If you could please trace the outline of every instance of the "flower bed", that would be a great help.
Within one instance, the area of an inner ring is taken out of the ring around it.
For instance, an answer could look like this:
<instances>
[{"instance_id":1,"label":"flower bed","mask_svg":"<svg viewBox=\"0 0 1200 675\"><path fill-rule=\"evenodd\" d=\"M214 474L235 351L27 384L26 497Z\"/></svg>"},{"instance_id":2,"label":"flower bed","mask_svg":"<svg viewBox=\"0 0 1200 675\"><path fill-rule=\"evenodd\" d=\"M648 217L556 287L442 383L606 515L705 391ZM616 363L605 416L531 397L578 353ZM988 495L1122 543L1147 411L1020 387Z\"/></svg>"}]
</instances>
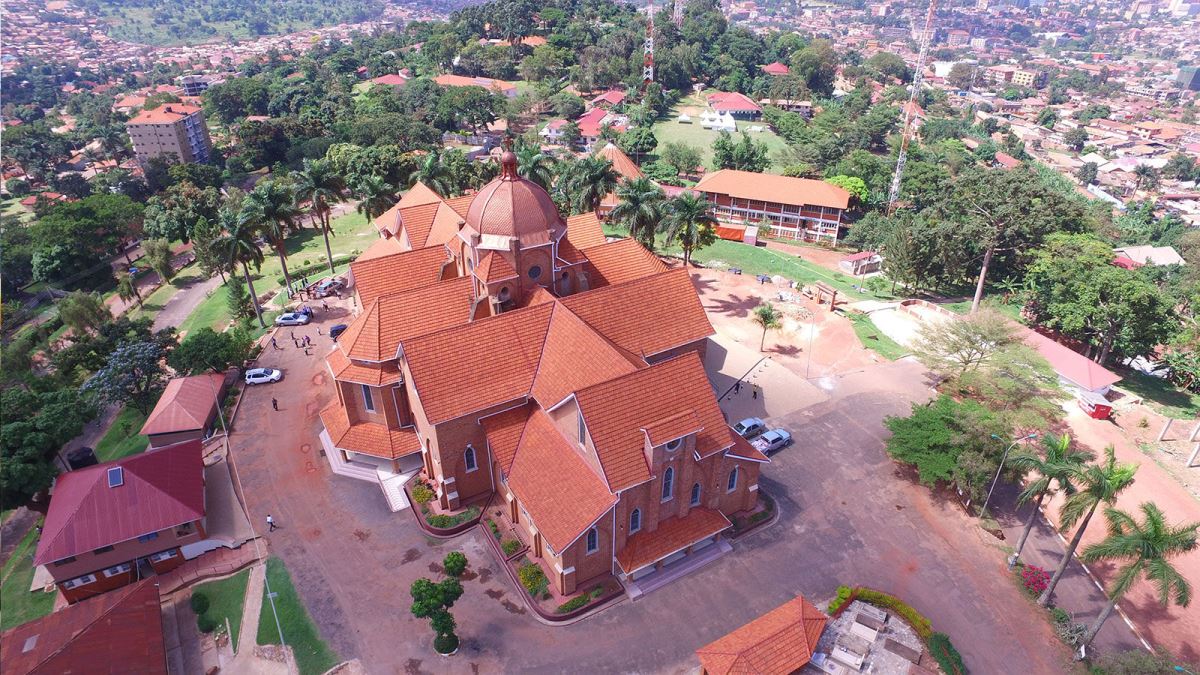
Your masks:
<instances>
[{"instance_id":1,"label":"flower bed","mask_svg":"<svg viewBox=\"0 0 1200 675\"><path fill-rule=\"evenodd\" d=\"M419 521L424 525L427 530L436 534L447 535L457 534L478 522L482 512L481 506L477 504L469 506L456 512L443 512L438 508L433 490L423 480L419 480L406 487L410 500L419 508L413 509Z\"/></svg>"},{"instance_id":2,"label":"flower bed","mask_svg":"<svg viewBox=\"0 0 1200 675\"><path fill-rule=\"evenodd\" d=\"M733 535L738 536L754 530L768 522L774 514L776 506L774 500L760 488L758 503L753 511L747 515L734 517L732 521L733 527Z\"/></svg>"},{"instance_id":3,"label":"flower bed","mask_svg":"<svg viewBox=\"0 0 1200 675\"><path fill-rule=\"evenodd\" d=\"M534 600L549 598L549 580L540 566L526 557L517 568L517 575L521 584Z\"/></svg>"},{"instance_id":4,"label":"flower bed","mask_svg":"<svg viewBox=\"0 0 1200 675\"><path fill-rule=\"evenodd\" d=\"M493 509L488 512L488 516L485 520L488 530L497 543L506 560L510 560L526 548L524 544L503 518L501 510Z\"/></svg>"},{"instance_id":5,"label":"flower bed","mask_svg":"<svg viewBox=\"0 0 1200 675\"><path fill-rule=\"evenodd\" d=\"M915 609L896 597L871 589L860 587L839 586L835 597L829 604L826 613L835 618L847 608L855 599L894 612L910 625L929 651L931 655L938 663L942 671L948 675L966 675L968 671L959 653L955 648L946 634L933 632L931 622Z\"/></svg>"},{"instance_id":6,"label":"flower bed","mask_svg":"<svg viewBox=\"0 0 1200 675\"><path fill-rule=\"evenodd\" d=\"M1022 589L1031 597L1039 597L1044 590L1048 587L1051 575L1047 570L1035 565L1028 565L1021 563L1014 567L1014 572L1021 582Z\"/></svg>"}]
</instances>

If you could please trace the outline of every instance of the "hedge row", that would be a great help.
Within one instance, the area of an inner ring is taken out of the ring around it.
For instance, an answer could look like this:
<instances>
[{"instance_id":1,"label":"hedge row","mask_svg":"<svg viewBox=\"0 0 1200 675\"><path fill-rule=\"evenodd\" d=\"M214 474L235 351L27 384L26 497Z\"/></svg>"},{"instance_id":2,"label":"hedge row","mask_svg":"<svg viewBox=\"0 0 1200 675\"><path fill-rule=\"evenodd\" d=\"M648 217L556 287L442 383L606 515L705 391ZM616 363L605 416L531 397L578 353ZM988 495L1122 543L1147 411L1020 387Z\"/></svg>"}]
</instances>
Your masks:
<instances>
[{"instance_id":1,"label":"hedge row","mask_svg":"<svg viewBox=\"0 0 1200 675\"><path fill-rule=\"evenodd\" d=\"M928 649L946 675L966 675L968 671L959 653L952 644L950 638L944 633L933 633L927 642Z\"/></svg>"},{"instance_id":2,"label":"hedge row","mask_svg":"<svg viewBox=\"0 0 1200 675\"><path fill-rule=\"evenodd\" d=\"M857 599L885 609L890 609L905 619L914 629L920 639L924 642L928 642L933 632L931 622L913 608L894 596L870 589L860 588L857 593Z\"/></svg>"},{"instance_id":3,"label":"hedge row","mask_svg":"<svg viewBox=\"0 0 1200 675\"><path fill-rule=\"evenodd\" d=\"M294 282L303 277L315 274L319 274L323 278L328 272L329 266L327 260L323 259L322 260L310 262L295 268L288 268L289 275ZM352 261L358 256L356 255L341 255L333 257L333 262L335 269ZM276 278L277 284L282 285L286 283L285 278L281 275Z\"/></svg>"}]
</instances>

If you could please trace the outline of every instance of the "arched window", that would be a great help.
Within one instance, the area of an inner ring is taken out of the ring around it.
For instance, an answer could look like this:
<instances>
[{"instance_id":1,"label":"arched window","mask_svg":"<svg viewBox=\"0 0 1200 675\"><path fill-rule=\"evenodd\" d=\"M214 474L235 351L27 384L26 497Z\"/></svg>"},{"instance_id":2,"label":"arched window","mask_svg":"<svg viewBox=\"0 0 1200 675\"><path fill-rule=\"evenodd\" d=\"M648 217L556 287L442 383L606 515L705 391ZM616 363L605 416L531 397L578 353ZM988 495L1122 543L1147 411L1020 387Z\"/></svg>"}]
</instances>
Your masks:
<instances>
[{"instance_id":1,"label":"arched window","mask_svg":"<svg viewBox=\"0 0 1200 675\"><path fill-rule=\"evenodd\" d=\"M666 450L669 452L674 452L681 446L683 439L679 438L667 442L665 445Z\"/></svg>"},{"instance_id":2,"label":"arched window","mask_svg":"<svg viewBox=\"0 0 1200 675\"><path fill-rule=\"evenodd\" d=\"M701 486L699 483L695 483L692 488L691 492L690 501L690 506L697 506L700 504L701 492Z\"/></svg>"},{"instance_id":3,"label":"arched window","mask_svg":"<svg viewBox=\"0 0 1200 675\"><path fill-rule=\"evenodd\" d=\"M641 527L641 514L640 509L636 508L630 513L630 525L629 529L631 534L639 531Z\"/></svg>"},{"instance_id":4,"label":"arched window","mask_svg":"<svg viewBox=\"0 0 1200 675\"><path fill-rule=\"evenodd\" d=\"M596 527L593 527L588 530L586 544L586 552L590 554L598 551L598 531Z\"/></svg>"},{"instance_id":5,"label":"arched window","mask_svg":"<svg viewBox=\"0 0 1200 675\"><path fill-rule=\"evenodd\" d=\"M475 449L472 446L468 445L464 455L464 462L467 472L475 471L478 467Z\"/></svg>"},{"instance_id":6,"label":"arched window","mask_svg":"<svg viewBox=\"0 0 1200 675\"><path fill-rule=\"evenodd\" d=\"M664 473L662 481L661 496L662 501L669 501L673 496L673 485L674 471L672 467L667 467Z\"/></svg>"},{"instance_id":7,"label":"arched window","mask_svg":"<svg viewBox=\"0 0 1200 675\"><path fill-rule=\"evenodd\" d=\"M739 475L739 467L734 467L729 474L727 485L727 491L730 492L734 491L737 487Z\"/></svg>"}]
</instances>

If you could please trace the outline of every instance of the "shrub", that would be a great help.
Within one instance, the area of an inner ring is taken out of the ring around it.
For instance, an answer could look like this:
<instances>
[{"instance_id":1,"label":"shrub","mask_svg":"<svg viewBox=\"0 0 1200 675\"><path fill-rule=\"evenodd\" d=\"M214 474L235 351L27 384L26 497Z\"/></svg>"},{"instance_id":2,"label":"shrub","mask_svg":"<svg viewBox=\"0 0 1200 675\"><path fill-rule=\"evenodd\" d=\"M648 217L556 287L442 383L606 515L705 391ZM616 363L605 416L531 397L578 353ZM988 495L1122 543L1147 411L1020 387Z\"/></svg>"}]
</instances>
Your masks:
<instances>
[{"instance_id":1,"label":"shrub","mask_svg":"<svg viewBox=\"0 0 1200 675\"><path fill-rule=\"evenodd\" d=\"M432 527L439 529L447 529L453 527L455 524L454 519L452 516L441 514L436 514L428 517L428 524Z\"/></svg>"},{"instance_id":2,"label":"shrub","mask_svg":"<svg viewBox=\"0 0 1200 675\"><path fill-rule=\"evenodd\" d=\"M836 596L830 603L827 609L827 613L831 615L835 613L845 604L850 600L853 593L852 589L848 586L842 585L837 588Z\"/></svg>"},{"instance_id":3,"label":"shrub","mask_svg":"<svg viewBox=\"0 0 1200 675\"><path fill-rule=\"evenodd\" d=\"M520 549L521 545L519 541L511 539L502 542L501 546L503 551L506 556L512 556Z\"/></svg>"},{"instance_id":4,"label":"shrub","mask_svg":"<svg viewBox=\"0 0 1200 675\"><path fill-rule=\"evenodd\" d=\"M458 648L459 640L455 634L452 633L448 634L440 634L435 637L434 643L434 647L437 652L441 654L448 654L452 653Z\"/></svg>"},{"instance_id":5,"label":"shrub","mask_svg":"<svg viewBox=\"0 0 1200 675\"><path fill-rule=\"evenodd\" d=\"M592 598L587 594L583 594L575 597L562 604L557 608L556 612L560 614L568 613L586 606Z\"/></svg>"},{"instance_id":6,"label":"shrub","mask_svg":"<svg viewBox=\"0 0 1200 675\"><path fill-rule=\"evenodd\" d=\"M927 641L932 633L932 629L930 621L910 606L893 596L869 589L859 589L857 599L895 612L908 622L923 641Z\"/></svg>"},{"instance_id":7,"label":"shrub","mask_svg":"<svg viewBox=\"0 0 1200 675\"><path fill-rule=\"evenodd\" d=\"M534 597L538 597L544 593L548 587L549 581L539 565L527 561L518 568L518 577L523 587Z\"/></svg>"},{"instance_id":8,"label":"shrub","mask_svg":"<svg viewBox=\"0 0 1200 675\"><path fill-rule=\"evenodd\" d=\"M1021 567L1019 574L1022 581L1022 586L1027 593L1035 597L1040 595L1049 585L1050 575L1045 569L1034 565L1026 565Z\"/></svg>"},{"instance_id":9,"label":"shrub","mask_svg":"<svg viewBox=\"0 0 1200 675\"><path fill-rule=\"evenodd\" d=\"M952 644L949 637L942 633L932 633L928 640L928 647L933 657L939 665L942 671L948 675L964 675L968 672L959 653Z\"/></svg>"},{"instance_id":10,"label":"shrub","mask_svg":"<svg viewBox=\"0 0 1200 675\"><path fill-rule=\"evenodd\" d=\"M419 504L425 505L432 501L436 495L429 487L422 483L418 483L413 487L411 491L413 499Z\"/></svg>"},{"instance_id":11,"label":"shrub","mask_svg":"<svg viewBox=\"0 0 1200 675\"><path fill-rule=\"evenodd\" d=\"M210 599L202 592L194 592L190 599L190 605L194 613L201 615L207 612L210 606Z\"/></svg>"},{"instance_id":12,"label":"shrub","mask_svg":"<svg viewBox=\"0 0 1200 675\"><path fill-rule=\"evenodd\" d=\"M502 536L499 526L492 519L488 519L487 522L489 528L492 534L496 539L500 539Z\"/></svg>"},{"instance_id":13,"label":"shrub","mask_svg":"<svg viewBox=\"0 0 1200 675\"><path fill-rule=\"evenodd\" d=\"M1068 612L1058 607L1052 607L1050 611L1052 623L1056 624L1063 624L1071 622L1072 618Z\"/></svg>"},{"instance_id":14,"label":"shrub","mask_svg":"<svg viewBox=\"0 0 1200 675\"><path fill-rule=\"evenodd\" d=\"M462 552L455 551L447 554L444 559L443 566L447 575L454 577L460 577L467 567L467 558Z\"/></svg>"},{"instance_id":15,"label":"shrub","mask_svg":"<svg viewBox=\"0 0 1200 675\"><path fill-rule=\"evenodd\" d=\"M218 625L216 620L206 614L203 614L198 617L197 626L200 631L204 633L211 633L217 629Z\"/></svg>"},{"instance_id":16,"label":"shrub","mask_svg":"<svg viewBox=\"0 0 1200 675\"><path fill-rule=\"evenodd\" d=\"M590 599L596 599L600 597L603 593L603 586L599 585L593 588L589 595Z\"/></svg>"}]
</instances>

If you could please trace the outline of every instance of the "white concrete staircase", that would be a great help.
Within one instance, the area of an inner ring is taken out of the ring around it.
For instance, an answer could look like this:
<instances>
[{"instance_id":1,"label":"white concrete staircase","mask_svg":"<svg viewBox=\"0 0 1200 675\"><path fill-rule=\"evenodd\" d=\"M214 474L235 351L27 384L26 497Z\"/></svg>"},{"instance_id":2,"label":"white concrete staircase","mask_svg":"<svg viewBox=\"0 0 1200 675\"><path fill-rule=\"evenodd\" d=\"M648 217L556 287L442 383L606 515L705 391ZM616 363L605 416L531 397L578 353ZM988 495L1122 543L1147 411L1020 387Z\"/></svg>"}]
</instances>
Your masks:
<instances>
[{"instance_id":1,"label":"white concrete staircase","mask_svg":"<svg viewBox=\"0 0 1200 675\"><path fill-rule=\"evenodd\" d=\"M346 461L340 450L333 446L327 432L323 430L320 435L321 441L331 468L334 474L370 482L379 482L375 466L364 463Z\"/></svg>"},{"instance_id":2,"label":"white concrete staircase","mask_svg":"<svg viewBox=\"0 0 1200 675\"><path fill-rule=\"evenodd\" d=\"M376 477L392 512L397 512L409 507L409 502L403 488L404 484L411 478L413 474L397 474L382 468L376 468Z\"/></svg>"}]
</instances>

